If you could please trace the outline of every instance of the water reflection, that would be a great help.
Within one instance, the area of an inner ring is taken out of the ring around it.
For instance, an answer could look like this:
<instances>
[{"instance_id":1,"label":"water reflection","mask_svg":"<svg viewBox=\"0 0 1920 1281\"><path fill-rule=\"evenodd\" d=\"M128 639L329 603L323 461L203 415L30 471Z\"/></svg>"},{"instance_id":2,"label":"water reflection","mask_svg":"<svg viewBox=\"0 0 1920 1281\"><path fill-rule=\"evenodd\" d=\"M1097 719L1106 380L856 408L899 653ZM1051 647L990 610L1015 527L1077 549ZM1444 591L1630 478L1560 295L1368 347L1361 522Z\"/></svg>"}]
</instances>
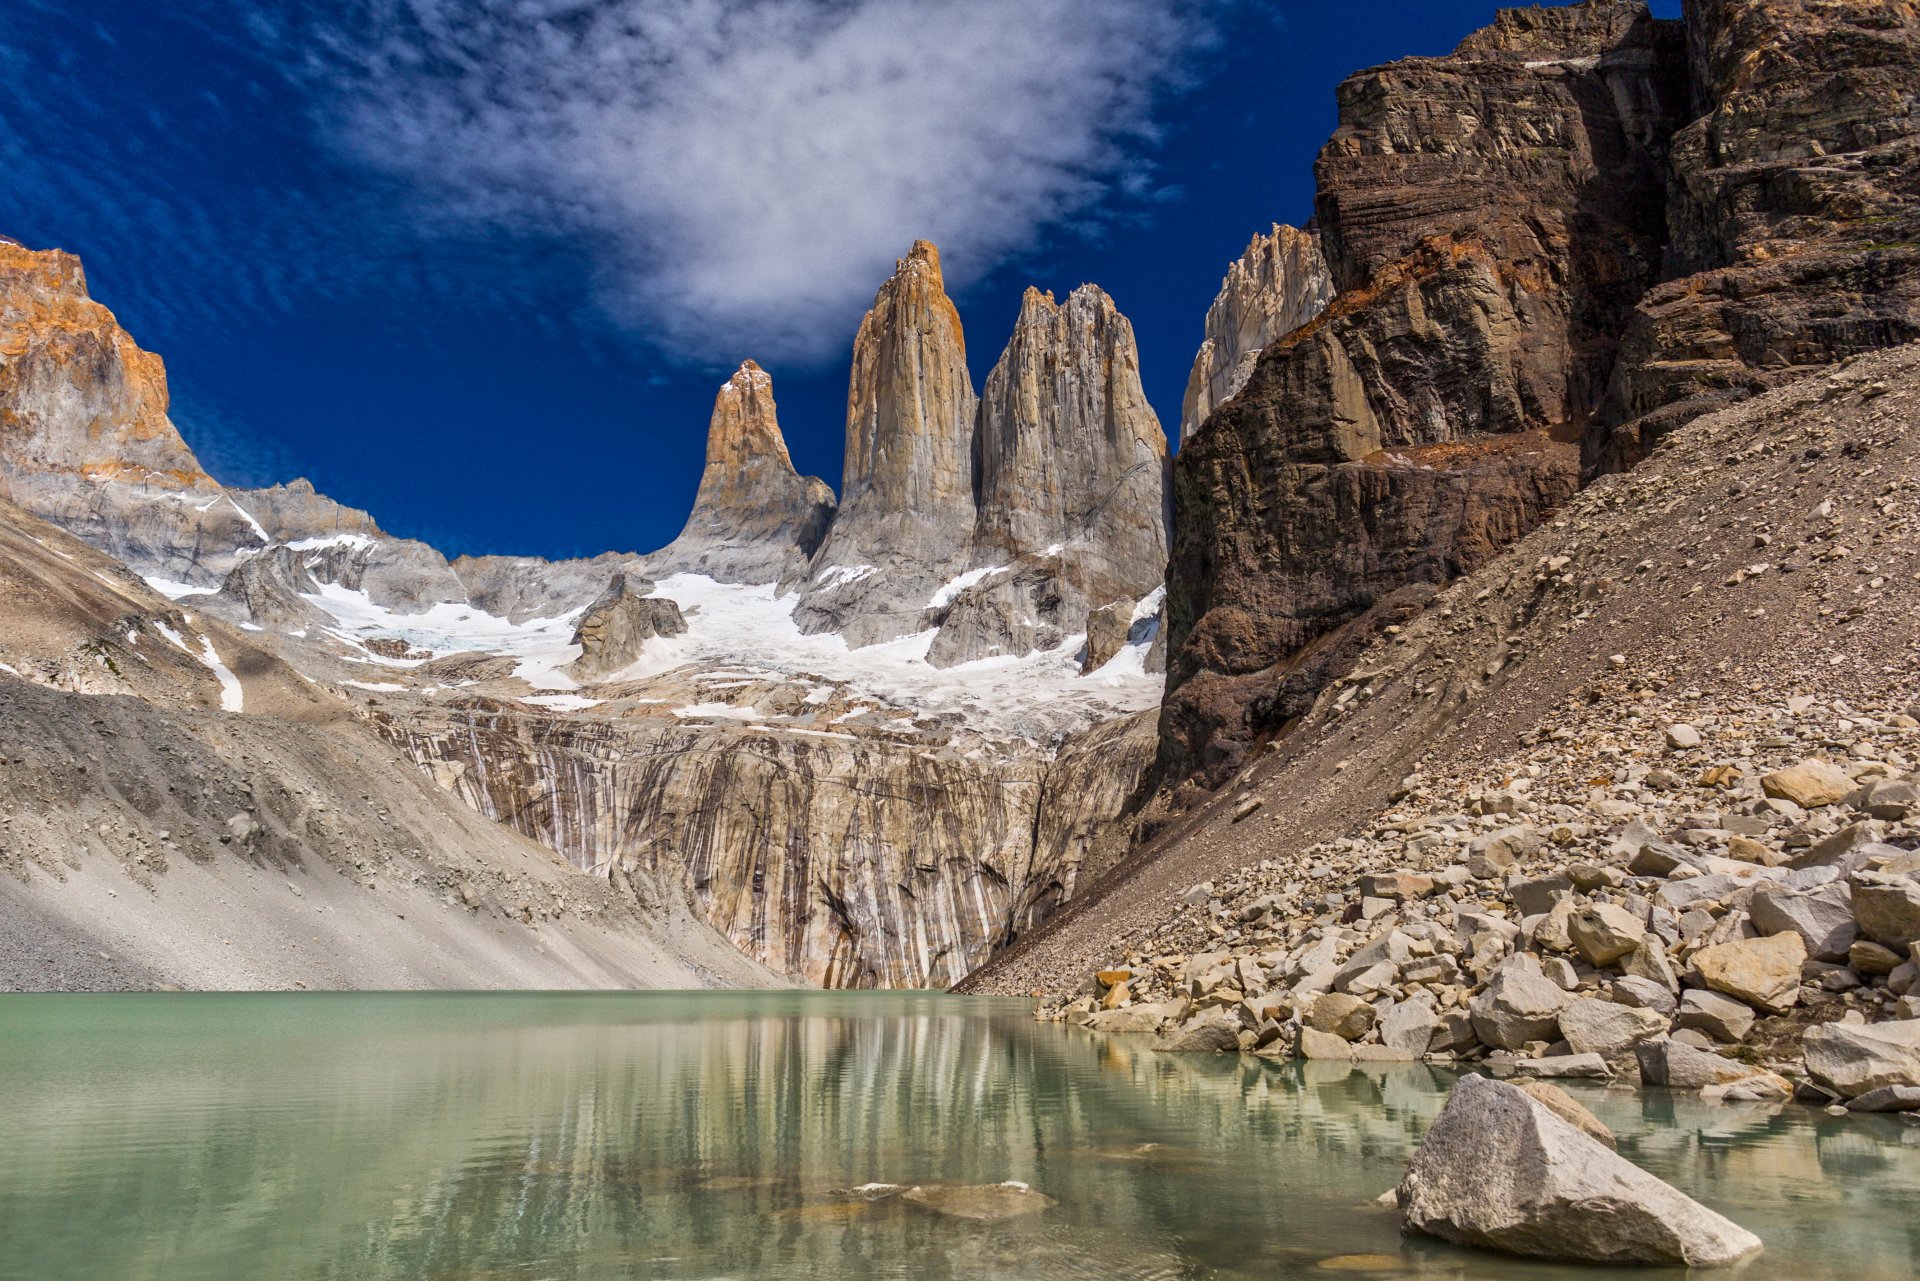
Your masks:
<instances>
[{"instance_id":1,"label":"water reflection","mask_svg":"<svg viewBox=\"0 0 1920 1281\"><path fill-rule=\"evenodd\" d=\"M1398 1276L1498 1278L1594 1276L1402 1242L1376 1195L1392 1186L1451 1083L1437 1069L1155 1056L1140 1042L1033 1024L1022 1005L922 996L822 995L51 997L0 998L0 1243L0 1278L387 1278L1044 1278ZM1620 1134L1622 1152L1762 1233L1769 1276L1910 1277L1920 1253L1911 1207L1920 1191L1920 1129L1899 1120L1837 1121L1803 1109L1718 1106L1590 1088L1580 1096ZM863 1184L987 1184L1024 1181L1059 1204L1035 1215L984 1223L848 1191Z\"/></svg>"}]
</instances>

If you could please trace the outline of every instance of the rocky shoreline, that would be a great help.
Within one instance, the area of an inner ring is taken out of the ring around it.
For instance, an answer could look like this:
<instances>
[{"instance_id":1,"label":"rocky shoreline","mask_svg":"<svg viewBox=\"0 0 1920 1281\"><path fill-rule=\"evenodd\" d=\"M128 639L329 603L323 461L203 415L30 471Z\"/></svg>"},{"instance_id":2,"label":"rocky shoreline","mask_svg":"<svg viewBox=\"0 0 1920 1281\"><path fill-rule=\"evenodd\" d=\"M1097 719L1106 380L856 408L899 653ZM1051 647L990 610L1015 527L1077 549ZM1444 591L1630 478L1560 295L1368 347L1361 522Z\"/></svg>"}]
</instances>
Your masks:
<instances>
[{"instance_id":1,"label":"rocky shoreline","mask_svg":"<svg viewBox=\"0 0 1920 1281\"><path fill-rule=\"evenodd\" d=\"M1413 775L1370 831L1189 888L1171 920L1115 949L1073 998L1046 1002L1035 1015L1101 1032L1153 1034L1155 1050L1360 1062L1428 1061L1534 1078L1593 1078L1695 1091L1710 1099L1795 1099L1837 1109L1914 1113L1920 1104L1920 854L1908 848L1920 834L1920 709L1897 700L1873 706L1807 694L1699 708L1682 688L1636 699L1607 733L1570 752L1571 731L1544 731L1493 778L1439 770ZM1256 817L1264 803L1254 794L1238 802L1242 822Z\"/></svg>"}]
</instances>

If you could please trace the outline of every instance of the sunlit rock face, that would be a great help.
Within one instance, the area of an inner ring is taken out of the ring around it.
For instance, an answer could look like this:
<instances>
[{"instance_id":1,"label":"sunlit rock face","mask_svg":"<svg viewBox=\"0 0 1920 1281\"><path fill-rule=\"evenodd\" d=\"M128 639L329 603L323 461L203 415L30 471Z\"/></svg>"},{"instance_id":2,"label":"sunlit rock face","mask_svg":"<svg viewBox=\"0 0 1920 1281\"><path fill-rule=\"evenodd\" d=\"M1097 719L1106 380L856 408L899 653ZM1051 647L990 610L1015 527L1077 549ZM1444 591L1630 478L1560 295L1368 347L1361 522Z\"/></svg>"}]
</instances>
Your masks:
<instances>
[{"instance_id":1,"label":"sunlit rock face","mask_svg":"<svg viewBox=\"0 0 1920 1281\"><path fill-rule=\"evenodd\" d=\"M1062 303L1034 288L1026 291L1013 336L986 382L976 443L978 498L971 560L987 573L955 594L943 615L928 658L938 666L1049 647L1070 635L1086 633L1089 612L1118 602L1129 608L1161 583L1166 559L1168 450L1165 435L1141 388L1137 347L1131 325L1099 287L1083 284Z\"/></svg>"},{"instance_id":2,"label":"sunlit rock face","mask_svg":"<svg viewBox=\"0 0 1920 1281\"><path fill-rule=\"evenodd\" d=\"M807 631L838 631L856 646L889 640L920 630L925 605L941 586L963 569L975 517L972 446L977 399L967 367L965 343L958 312L945 292L938 248L918 240L879 291L855 338L849 388L844 477L840 509L812 564L799 615Z\"/></svg>"},{"instance_id":3,"label":"sunlit rock face","mask_svg":"<svg viewBox=\"0 0 1920 1281\"><path fill-rule=\"evenodd\" d=\"M1194 361L1183 403L1180 439L1189 439L1218 407L1244 387L1263 348L1313 320L1333 297L1334 289L1317 234L1276 223L1269 234L1255 236L1240 259L1232 264L1206 317L1204 339Z\"/></svg>"},{"instance_id":4,"label":"sunlit rock face","mask_svg":"<svg viewBox=\"0 0 1920 1281\"><path fill-rule=\"evenodd\" d=\"M0 495L83 538L146 574L191 582L212 583L233 564L236 549L262 546L267 540L202 469L168 418L168 390L162 358L139 347L105 307L90 299L79 259L60 250L32 251L12 241L0 241Z\"/></svg>"},{"instance_id":5,"label":"sunlit rock face","mask_svg":"<svg viewBox=\"0 0 1920 1281\"><path fill-rule=\"evenodd\" d=\"M749 360L719 390L711 417L705 466L691 515L677 540L647 560L656 573L696 572L724 582L772 583L803 575L833 519L836 499L824 481L797 475L779 426L770 375Z\"/></svg>"}]
</instances>

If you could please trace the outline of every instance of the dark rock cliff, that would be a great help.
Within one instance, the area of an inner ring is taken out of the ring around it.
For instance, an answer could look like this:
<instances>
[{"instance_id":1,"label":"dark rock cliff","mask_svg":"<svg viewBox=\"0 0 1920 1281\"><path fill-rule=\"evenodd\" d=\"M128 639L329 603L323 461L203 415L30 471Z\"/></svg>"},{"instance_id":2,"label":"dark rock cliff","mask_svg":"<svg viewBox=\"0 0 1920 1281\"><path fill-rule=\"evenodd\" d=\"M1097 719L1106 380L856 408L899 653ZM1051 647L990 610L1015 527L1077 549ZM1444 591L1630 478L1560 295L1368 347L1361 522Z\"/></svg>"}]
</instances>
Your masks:
<instances>
[{"instance_id":1,"label":"dark rock cliff","mask_svg":"<svg viewBox=\"0 0 1920 1281\"><path fill-rule=\"evenodd\" d=\"M1663 262L1666 148L1686 109L1686 48L1679 25L1650 19L1643 5L1597 0L1563 10L1510 10L1447 58L1409 60L1355 74L1339 90L1340 126L1317 163L1319 225L1338 295L1322 316L1266 349L1245 389L1213 414L1178 457L1175 473L1176 534L1169 577L1170 689L1162 721L1162 777L1218 783L1238 769L1248 748L1299 712L1363 639L1420 601L1423 589L1470 570L1566 500L1579 484L1578 439L1605 395L1619 333Z\"/></svg>"}]
</instances>

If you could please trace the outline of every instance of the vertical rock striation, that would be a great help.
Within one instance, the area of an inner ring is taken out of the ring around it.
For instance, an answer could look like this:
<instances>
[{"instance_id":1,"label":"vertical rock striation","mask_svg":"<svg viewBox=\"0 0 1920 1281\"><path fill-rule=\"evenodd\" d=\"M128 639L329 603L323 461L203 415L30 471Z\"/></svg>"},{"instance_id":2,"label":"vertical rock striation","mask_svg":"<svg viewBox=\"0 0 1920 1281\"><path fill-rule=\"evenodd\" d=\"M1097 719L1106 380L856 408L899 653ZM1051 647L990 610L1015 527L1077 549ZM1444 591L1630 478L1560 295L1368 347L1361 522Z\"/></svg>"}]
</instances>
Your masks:
<instances>
[{"instance_id":1,"label":"vertical rock striation","mask_svg":"<svg viewBox=\"0 0 1920 1281\"><path fill-rule=\"evenodd\" d=\"M710 422L706 460L692 512L681 534L666 548L647 558L655 573L696 572L723 582L775 583L802 575L825 535L836 508L832 490L820 479L797 475L778 424L771 377L750 359L718 390Z\"/></svg>"},{"instance_id":2,"label":"vertical rock striation","mask_svg":"<svg viewBox=\"0 0 1920 1281\"><path fill-rule=\"evenodd\" d=\"M1036 289L1027 289L1013 335L986 382L976 441L977 509L970 562L988 572L948 601L928 659L938 665L1054 647L1071 635L1084 633L1089 612L1119 602L1128 608L1162 581L1167 553L1167 442L1140 384L1138 351L1131 325L1099 287L1083 284L1062 303Z\"/></svg>"},{"instance_id":3,"label":"vertical rock striation","mask_svg":"<svg viewBox=\"0 0 1920 1281\"><path fill-rule=\"evenodd\" d=\"M886 641L919 629L928 599L963 567L974 520L972 443L977 400L968 370L960 317L945 291L938 249L927 241L917 241L876 296L856 335L850 376L843 489L840 509L816 556L796 617L807 632L837 630L856 646Z\"/></svg>"},{"instance_id":4,"label":"vertical rock striation","mask_svg":"<svg viewBox=\"0 0 1920 1281\"><path fill-rule=\"evenodd\" d=\"M1180 439L1186 442L1218 407L1245 386L1262 349L1314 319L1333 298L1334 289L1316 233L1276 224L1269 234L1255 236L1240 259L1232 264L1206 317L1205 336L1192 367L1183 403Z\"/></svg>"},{"instance_id":5,"label":"vertical rock striation","mask_svg":"<svg viewBox=\"0 0 1920 1281\"><path fill-rule=\"evenodd\" d=\"M1168 778L1219 782L1238 768L1249 746L1303 709L1371 631L1416 606L1433 585L1476 566L1570 496L1579 482L1575 437L1597 408L1613 364L1616 334L1659 268L1665 231L1659 212L1668 139L1684 106L1685 53L1678 24L1653 21L1639 3L1597 0L1559 10L1510 10L1448 57L1407 60L1354 75L1339 90L1340 127L1318 160L1317 220L1338 296L1318 318L1265 349L1245 389L1181 452L1175 471L1176 536L1169 578L1170 690L1163 713L1161 766Z\"/></svg>"}]
</instances>

